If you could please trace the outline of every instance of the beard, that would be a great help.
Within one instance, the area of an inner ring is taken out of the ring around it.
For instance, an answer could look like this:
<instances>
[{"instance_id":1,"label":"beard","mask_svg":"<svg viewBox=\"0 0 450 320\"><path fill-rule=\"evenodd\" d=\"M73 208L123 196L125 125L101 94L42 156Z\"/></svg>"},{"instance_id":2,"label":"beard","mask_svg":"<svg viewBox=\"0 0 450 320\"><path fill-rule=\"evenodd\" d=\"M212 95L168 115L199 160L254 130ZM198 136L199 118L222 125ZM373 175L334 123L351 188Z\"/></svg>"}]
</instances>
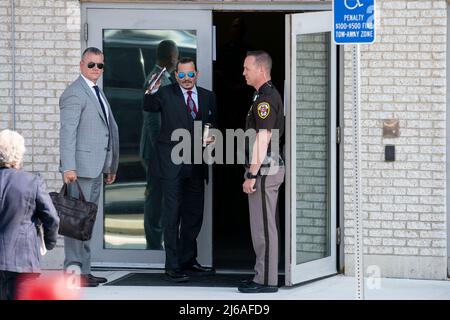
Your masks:
<instances>
[{"instance_id":1,"label":"beard","mask_svg":"<svg viewBox=\"0 0 450 320\"><path fill-rule=\"evenodd\" d=\"M183 87L187 87L189 88L193 87L194 83L192 80L185 80L187 81L182 81L181 83Z\"/></svg>"}]
</instances>

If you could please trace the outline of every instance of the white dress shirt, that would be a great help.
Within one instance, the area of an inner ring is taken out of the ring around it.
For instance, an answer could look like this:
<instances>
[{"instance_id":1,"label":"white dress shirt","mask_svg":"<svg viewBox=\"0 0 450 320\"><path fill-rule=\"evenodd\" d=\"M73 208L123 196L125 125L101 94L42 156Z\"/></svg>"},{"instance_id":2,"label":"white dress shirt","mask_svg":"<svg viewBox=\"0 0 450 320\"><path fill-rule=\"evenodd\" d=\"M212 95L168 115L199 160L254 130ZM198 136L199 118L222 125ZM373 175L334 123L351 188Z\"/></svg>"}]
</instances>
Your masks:
<instances>
[{"instance_id":1,"label":"white dress shirt","mask_svg":"<svg viewBox=\"0 0 450 320\"><path fill-rule=\"evenodd\" d=\"M90 88L96 98L97 98L97 95L95 89L92 87L96 86L96 84L90 80L85 77L86 76L81 75L82 77ZM108 105L104 99L101 93L99 93L100 97L105 108L106 118L107 116L107 122L109 122L109 116Z\"/></svg>"},{"instance_id":2,"label":"white dress shirt","mask_svg":"<svg viewBox=\"0 0 450 320\"><path fill-rule=\"evenodd\" d=\"M191 90L187 90L180 86L181 89L183 93L183 95L187 106L187 102L188 96L189 96L187 92L189 91L193 91L192 92L191 96L194 101L195 104L197 108L197 114L200 110L199 109L198 98L198 94L196 86L194 86Z\"/></svg>"}]
</instances>

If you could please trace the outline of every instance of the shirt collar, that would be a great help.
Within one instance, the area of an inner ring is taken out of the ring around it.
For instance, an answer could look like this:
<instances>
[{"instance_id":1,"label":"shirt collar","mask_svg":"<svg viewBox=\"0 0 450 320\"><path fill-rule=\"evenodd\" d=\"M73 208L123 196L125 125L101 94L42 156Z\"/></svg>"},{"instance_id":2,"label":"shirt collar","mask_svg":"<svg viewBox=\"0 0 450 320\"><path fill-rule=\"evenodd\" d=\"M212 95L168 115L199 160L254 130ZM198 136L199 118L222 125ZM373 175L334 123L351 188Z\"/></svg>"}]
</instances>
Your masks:
<instances>
[{"instance_id":1,"label":"shirt collar","mask_svg":"<svg viewBox=\"0 0 450 320\"><path fill-rule=\"evenodd\" d=\"M83 78L90 88L93 88L91 87L96 86L96 84L90 80L85 77L85 76L81 74L82 79Z\"/></svg>"},{"instance_id":2,"label":"shirt collar","mask_svg":"<svg viewBox=\"0 0 450 320\"><path fill-rule=\"evenodd\" d=\"M273 86L272 82L271 81L270 79L269 81L268 81L261 86L257 92L259 93L257 94L261 94L262 93L269 88L272 88Z\"/></svg>"},{"instance_id":3,"label":"shirt collar","mask_svg":"<svg viewBox=\"0 0 450 320\"><path fill-rule=\"evenodd\" d=\"M197 95L197 89L195 85L194 86L191 90L187 90L180 86L180 87L182 91L184 96L186 96L188 91L192 91L193 94Z\"/></svg>"}]
</instances>

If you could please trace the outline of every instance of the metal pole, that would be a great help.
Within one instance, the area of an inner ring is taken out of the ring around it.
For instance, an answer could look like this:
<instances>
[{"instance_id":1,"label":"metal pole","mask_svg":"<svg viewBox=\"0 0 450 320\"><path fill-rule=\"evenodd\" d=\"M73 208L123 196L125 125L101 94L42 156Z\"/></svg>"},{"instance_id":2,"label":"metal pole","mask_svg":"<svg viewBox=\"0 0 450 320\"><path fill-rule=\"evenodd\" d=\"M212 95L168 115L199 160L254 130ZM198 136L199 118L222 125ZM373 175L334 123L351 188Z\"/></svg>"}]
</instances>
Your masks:
<instances>
[{"instance_id":1,"label":"metal pole","mask_svg":"<svg viewBox=\"0 0 450 320\"><path fill-rule=\"evenodd\" d=\"M352 108L353 120L353 170L354 174L353 195L354 225L355 253L355 275L357 284L356 295L358 300L364 300L364 284L363 261L363 235L361 205L361 189L360 144L360 49L359 44L352 45L353 75L352 74L353 97L353 104Z\"/></svg>"},{"instance_id":2,"label":"metal pole","mask_svg":"<svg viewBox=\"0 0 450 320\"><path fill-rule=\"evenodd\" d=\"M13 126L13 130L16 130L16 92L15 88L16 78L16 54L15 31L15 0L11 0L11 39L12 61L12 100Z\"/></svg>"}]
</instances>

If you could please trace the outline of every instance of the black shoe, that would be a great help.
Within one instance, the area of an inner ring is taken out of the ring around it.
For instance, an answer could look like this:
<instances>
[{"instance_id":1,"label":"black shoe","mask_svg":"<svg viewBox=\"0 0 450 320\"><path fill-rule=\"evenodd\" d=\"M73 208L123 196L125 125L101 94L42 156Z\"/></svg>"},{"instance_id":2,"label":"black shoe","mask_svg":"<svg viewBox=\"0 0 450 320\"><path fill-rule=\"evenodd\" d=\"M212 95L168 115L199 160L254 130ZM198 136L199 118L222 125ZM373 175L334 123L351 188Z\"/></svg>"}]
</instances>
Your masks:
<instances>
[{"instance_id":1,"label":"black shoe","mask_svg":"<svg viewBox=\"0 0 450 320\"><path fill-rule=\"evenodd\" d=\"M185 282L189 281L189 277L186 273L182 272L179 270L167 270L166 269L165 274L170 281L178 283L179 282Z\"/></svg>"},{"instance_id":2,"label":"black shoe","mask_svg":"<svg viewBox=\"0 0 450 320\"><path fill-rule=\"evenodd\" d=\"M82 274L84 275L80 275L80 287L95 287L99 286L99 282L93 280L88 276L90 275L86 275Z\"/></svg>"},{"instance_id":3,"label":"black shoe","mask_svg":"<svg viewBox=\"0 0 450 320\"><path fill-rule=\"evenodd\" d=\"M215 269L210 267L201 266L200 264L196 262L192 266L186 267L183 270L183 271L188 273L191 275L214 275L215 273Z\"/></svg>"},{"instance_id":4,"label":"black shoe","mask_svg":"<svg viewBox=\"0 0 450 320\"><path fill-rule=\"evenodd\" d=\"M239 282L240 286L243 285L249 285L252 281L253 283L253 278L248 278L250 279L246 279Z\"/></svg>"},{"instance_id":5,"label":"black shoe","mask_svg":"<svg viewBox=\"0 0 450 320\"><path fill-rule=\"evenodd\" d=\"M157 246L151 245L149 246L148 244L146 247L147 250L164 250L164 247L163 249L162 245Z\"/></svg>"},{"instance_id":6,"label":"black shoe","mask_svg":"<svg viewBox=\"0 0 450 320\"><path fill-rule=\"evenodd\" d=\"M100 284L108 282L107 281L107 279L103 277L97 277L91 274L86 275L88 276L89 280L91 280Z\"/></svg>"},{"instance_id":7,"label":"black shoe","mask_svg":"<svg viewBox=\"0 0 450 320\"><path fill-rule=\"evenodd\" d=\"M238 287L239 292L246 293L273 293L278 291L278 287L276 286L272 286L264 285L256 283L253 281L250 282L242 285Z\"/></svg>"}]
</instances>

